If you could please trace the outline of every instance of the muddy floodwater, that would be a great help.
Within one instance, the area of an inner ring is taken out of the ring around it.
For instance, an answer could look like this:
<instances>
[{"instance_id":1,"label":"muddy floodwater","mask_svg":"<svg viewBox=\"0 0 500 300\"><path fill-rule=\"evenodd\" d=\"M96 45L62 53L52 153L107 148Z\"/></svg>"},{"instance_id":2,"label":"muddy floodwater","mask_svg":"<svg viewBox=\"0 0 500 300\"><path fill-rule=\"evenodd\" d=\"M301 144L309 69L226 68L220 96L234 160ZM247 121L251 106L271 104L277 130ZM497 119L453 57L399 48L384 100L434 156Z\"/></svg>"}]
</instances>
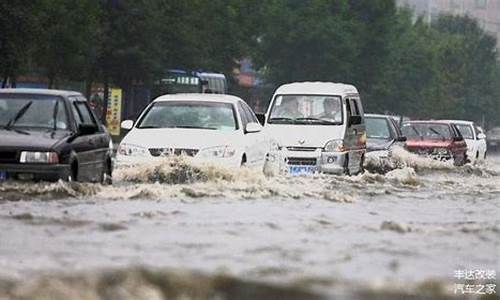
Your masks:
<instances>
[{"instance_id":1,"label":"muddy floodwater","mask_svg":"<svg viewBox=\"0 0 500 300\"><path fill-rule=\"evenodd\" d=\"M454 298L455 270L467 269L500 270L500 155L490 155L484 165L454 167L450 164L408 155L400 156L397 168L385 174L370 172L351 177L318 175L289 177L277 174L264 175L250 170L230 171L213 167L195 168L181 161L117 170L113 186L71 183L0 183L0 299L315 299L419 299L419 295L434 299Z\"/></svg>"}]
</instances>

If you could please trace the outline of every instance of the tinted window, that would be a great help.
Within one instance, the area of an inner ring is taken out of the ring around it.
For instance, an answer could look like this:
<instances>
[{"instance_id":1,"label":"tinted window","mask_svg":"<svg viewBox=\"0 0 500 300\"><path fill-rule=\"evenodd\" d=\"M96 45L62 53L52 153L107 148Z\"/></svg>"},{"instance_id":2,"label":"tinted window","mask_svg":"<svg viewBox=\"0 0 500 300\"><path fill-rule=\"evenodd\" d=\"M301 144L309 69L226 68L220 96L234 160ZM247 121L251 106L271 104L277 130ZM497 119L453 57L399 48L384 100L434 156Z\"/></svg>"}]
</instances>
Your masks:
<instances>
[{"instance_id":1,"label":"tinted window","mask_svg":"<svg viewBox=\"0 0 500 300\"><path fill-rule=\"evenodd\" d=\"M246 112L247 116L247 120L249 120L249 122L259 123L259 122L252 109L245 103L243 103L243 107Z\"/></svg>"}]
</instances>

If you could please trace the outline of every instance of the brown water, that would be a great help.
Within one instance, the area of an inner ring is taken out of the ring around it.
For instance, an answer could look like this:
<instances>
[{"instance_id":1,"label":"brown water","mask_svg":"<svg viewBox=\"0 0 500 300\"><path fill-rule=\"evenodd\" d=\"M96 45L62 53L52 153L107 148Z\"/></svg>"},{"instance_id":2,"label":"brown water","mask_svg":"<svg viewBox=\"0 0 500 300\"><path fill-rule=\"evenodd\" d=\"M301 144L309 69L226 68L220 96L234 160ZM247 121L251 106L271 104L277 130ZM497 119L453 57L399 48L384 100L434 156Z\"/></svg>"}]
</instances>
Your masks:
<instances>
[{"instance_id":1,"label":"brown water","mask_svg":"<svg viewBox=\"0 0 500 300\"><path fill-rule=\"evenodd\" d=\"M145 167L117 170L113 187L75 183L33 184L8 182L0 183L0 277L5 278L0 285L0 300L3 291L8 299L30 299L47 290L49 300L66 291L73 298L99 299L277 299L279 295L287 295L284 299L308 299L322 297L341 299L399 299L405 295L430 295L439 299L452 294L454 271L458 269L500 269L499 257L500 227L500 156L490 156L485 165L457 167L402 152L396 155L395 170L383 175L371 173L349 177L319 175L291 177L279 175L268 177L252 170L230 171L214 167L195 167L182 160ZM199 285L206 287L197 294L179 294L172 298L172 290L190 290ZM377 161L371 162L372 170L377 168ZM122 298L116 289L126 291ZM84 290L94 294L85 298Z\"/></svg>"}]
</instances>

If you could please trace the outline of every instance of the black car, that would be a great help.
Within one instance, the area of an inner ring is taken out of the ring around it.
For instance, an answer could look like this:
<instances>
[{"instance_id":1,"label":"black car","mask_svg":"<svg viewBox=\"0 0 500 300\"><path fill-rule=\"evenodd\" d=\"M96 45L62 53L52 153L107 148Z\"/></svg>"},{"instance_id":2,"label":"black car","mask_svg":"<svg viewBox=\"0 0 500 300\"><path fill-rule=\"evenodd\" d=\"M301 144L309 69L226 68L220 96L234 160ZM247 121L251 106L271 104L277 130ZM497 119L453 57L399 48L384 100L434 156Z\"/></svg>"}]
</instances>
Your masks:
<instances>
[{"instance_id":1,"label":"black car","mask_svg":"<svg viewBox=\"0 0 500 300\"><path fill-rule=\"evenodd\" d=\"M365 114L365 119L367 135L367 152L385 150L389 150L392 145L404 142L406 141L406 137L403 135L397 122L392 116L375 114Z\"/></svg>"},{"instance_id":2,"label":"black car","mask_svg":"<svg viewBox=\"0 0 500 300\"><path fill-rule=\"evenodd\" d=\"M111 138L106 129L95 116L87 103L86 99L79 92L36 89L0 89L0 181L8 179L58 180L104 182L110 182L112 173L112 145Z\"/></svg>"}]
</instances>

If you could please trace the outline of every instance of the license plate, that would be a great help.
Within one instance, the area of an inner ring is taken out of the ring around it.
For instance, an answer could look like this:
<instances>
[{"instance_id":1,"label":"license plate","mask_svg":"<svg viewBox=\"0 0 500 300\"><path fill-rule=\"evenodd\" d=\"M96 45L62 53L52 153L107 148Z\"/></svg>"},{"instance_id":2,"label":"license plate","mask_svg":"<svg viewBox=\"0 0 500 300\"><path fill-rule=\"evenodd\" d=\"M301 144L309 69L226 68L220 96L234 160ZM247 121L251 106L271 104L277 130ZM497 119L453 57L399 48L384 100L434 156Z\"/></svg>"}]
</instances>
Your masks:
<instances>
[{"instance_id":1,"label":"license plate","mask_svg":"<svg viewBox=\"0 0 500 300\"><path fill-rule=\"evenodd\" d=\"M8 179L8 175L7 172L3 171L0 171L0 181L4 181Z\"/></svg>"},{"instance_id":2,"label":"license plate","mask_svg":"<svg viewBox=\"0 0 500 300\"><path fill-rule=\"evenodd\" d=\"M288 169L288 173L291 174L297 175L300 174L311 174L317 171L317 170L316 166L289 166Z\"/></svg>"}]
</instances>

